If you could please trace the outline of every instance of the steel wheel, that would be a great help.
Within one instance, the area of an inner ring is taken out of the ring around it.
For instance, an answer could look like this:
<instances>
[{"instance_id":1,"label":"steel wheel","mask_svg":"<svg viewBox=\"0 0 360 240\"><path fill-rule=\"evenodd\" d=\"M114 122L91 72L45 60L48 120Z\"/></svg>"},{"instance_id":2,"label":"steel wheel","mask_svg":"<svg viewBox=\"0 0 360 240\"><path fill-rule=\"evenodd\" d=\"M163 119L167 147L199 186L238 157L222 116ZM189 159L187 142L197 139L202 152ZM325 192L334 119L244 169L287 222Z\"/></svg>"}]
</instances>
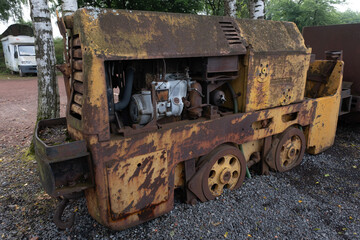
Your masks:
<instances>
[{"instance_id":1,"label":"steel wheel","mask_svg":"<svg viewBox=\"0 0 360 240\"><path fill-rule=\"evenodd\" d=\"M206 162L203 166L207 168L206 169L203 176L202 186L203 192L205 196L208 200L213 200L215 197L220 196L225 188L232 190L236 189L240 187L245 177L246 167L246 163L244 157L242 153L238 148L228 145L224 145L219 147L210 153L206 158Z\"/></svg>"},{"instance_id":2,"label":"steel wheel","mask_svg":"<svg viewBox=\"0 0 360 240\"><path fill-rule=\"evenodd\" d=\"M293 127L289 127L285 132L280 135L279 139L279 143L276 149L275 157L276 171L283 172L288 171L301 163L305 150L305 137L303 133L300 129Z\"/></svg>"}]
</instances>

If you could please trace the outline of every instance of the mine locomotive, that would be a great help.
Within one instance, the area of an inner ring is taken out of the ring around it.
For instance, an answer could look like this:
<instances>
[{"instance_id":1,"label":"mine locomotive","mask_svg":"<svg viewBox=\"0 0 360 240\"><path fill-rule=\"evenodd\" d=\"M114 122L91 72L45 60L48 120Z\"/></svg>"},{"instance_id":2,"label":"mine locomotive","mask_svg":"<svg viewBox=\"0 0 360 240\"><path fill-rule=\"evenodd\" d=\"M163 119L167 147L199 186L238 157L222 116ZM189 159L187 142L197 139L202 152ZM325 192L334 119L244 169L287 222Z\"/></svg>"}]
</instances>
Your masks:
<instances>
[{"instance_id":1,"label":"mine locomotive","mask_svg":"<svg viewBox=\"0 0 360 240\"><path fill-rule=\"evenodd\" d=\"M40 121L37 126L35 147L41 181L48 194L62 199L55 213L55 222L61 228L70 227L71 221L61 221L61 215L68 200L84 192L89 213L100 223L112 229L121 230L147 221L170 211L174 203L174 189L182 188L186 203L204 202L215 199L226 189L235 190L242 185L248 168L257 165L265 175L270 170L282 172L287 171L300 164L305 151L315 155L333 144L336 129L341 87L343 63L339 61L310 61L311 49L306 48L302 37L294 23L260 20L236 19L228 17L86 8L77 10L73 15L61 19L60 28L67 37L66 64L62 66L68 94L66 118L54 119ZM63 142L55 144L46 141L42 133L58 127L66 128L68 136Z\"/></svg>"}]
</instances>

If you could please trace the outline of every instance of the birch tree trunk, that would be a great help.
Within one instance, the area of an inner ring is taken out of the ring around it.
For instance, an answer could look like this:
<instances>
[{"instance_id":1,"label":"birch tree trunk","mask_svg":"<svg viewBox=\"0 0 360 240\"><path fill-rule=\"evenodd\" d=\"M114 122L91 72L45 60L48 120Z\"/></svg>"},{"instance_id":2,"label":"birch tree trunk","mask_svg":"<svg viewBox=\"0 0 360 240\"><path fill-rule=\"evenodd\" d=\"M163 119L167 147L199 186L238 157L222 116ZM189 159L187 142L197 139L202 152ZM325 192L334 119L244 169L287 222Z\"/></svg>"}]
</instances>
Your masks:
<instances>
[{"instance_id":1,"label":"birch tree trunk","mask_svg":"<svg viewBox=\"0 0 360 240\"><path fill-rule=\"evenodd\" d=\"M63 17L66 16L70 15L78 9L78 5L77 0L63 0L62 5L62 11Z\"/></svg>"},{"instance_id":2,"label":"birch tree trunk","mask_svg":"<svg viewBox=\"0 0 360 240\"><path fill-rule=\"evenodd\" d=\"M264 0L249 0L249 12L250 18L255 19L264 19L265 17L265 5Z\"/></svg>"},{"instance_id":3,"label":"birch tree trunk","mask_svg":"<svg viewBox=\"0 0 360 240\"><path fill-rule=\"evenodd\" d=\"M50 15L47 0L30 0L31 14L31 18L33 22L33 26L35 39L35 44L37 65L38 83L38 98L37 121L44 119L55 118L59 117L60 105L59 91L58 88L55 67L56 62Z\"/></svg>"},{"instance_id":4,"label":"birch tree trunk","mask_svg":"<svg viewBox=\"0 0 360 240\"><path fill-rule=\"evenodd\" d=\"M224 0L224 15L226 16L230 16L235 18L236 16L236 0Z\"/></svg>"}]
</instances>

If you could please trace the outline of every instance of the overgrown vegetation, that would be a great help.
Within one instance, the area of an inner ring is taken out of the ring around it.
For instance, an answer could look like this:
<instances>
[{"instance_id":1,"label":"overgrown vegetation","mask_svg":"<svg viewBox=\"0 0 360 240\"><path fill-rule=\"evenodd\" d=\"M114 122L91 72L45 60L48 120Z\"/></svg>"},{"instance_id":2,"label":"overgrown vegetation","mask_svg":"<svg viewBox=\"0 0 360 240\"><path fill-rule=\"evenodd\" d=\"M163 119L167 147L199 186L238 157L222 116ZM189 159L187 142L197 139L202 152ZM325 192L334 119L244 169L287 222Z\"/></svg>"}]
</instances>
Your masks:
<instances>
[{"instance_id":1,"label":"overgrown vegetation","mask_svg":"<svg viewBox=\"0 0 360 240\"><path fill-rule=\"evenodd\" d=\"M55 38L54 40L55 54L56 58L56 62L57 64L61 64L64 63L64 59L63 52L64 46L63 39L61 38Z\"/></svg>"},{"instance_id":2,"label":"overgrown vegetation","mask_svg":"<svg viewBox=\"0 0 360 240\"><path fill-rule=\"evenodd\" d=\"M303 27L307 26L311 26L330 25L337 24L360 23L360 13L349 10L342 12L338 11L335 7L340 4L346 3L346 0L272 0L268 0L266 6L266 17L267 19L283 21L290 21L296 23L301 32Z\"/></svg>"},{"instance_id":3,"label":"overgrown vegetation","mask_svg":"<svg viewBox=\"0 0 360 240\"><path fill-rule=\"evenodd\" d=\"M2 44L0 44L0 74L9 74L11 73L9 69L6 68L5 59L4 57Z\"/></svg>"}]
</instances>

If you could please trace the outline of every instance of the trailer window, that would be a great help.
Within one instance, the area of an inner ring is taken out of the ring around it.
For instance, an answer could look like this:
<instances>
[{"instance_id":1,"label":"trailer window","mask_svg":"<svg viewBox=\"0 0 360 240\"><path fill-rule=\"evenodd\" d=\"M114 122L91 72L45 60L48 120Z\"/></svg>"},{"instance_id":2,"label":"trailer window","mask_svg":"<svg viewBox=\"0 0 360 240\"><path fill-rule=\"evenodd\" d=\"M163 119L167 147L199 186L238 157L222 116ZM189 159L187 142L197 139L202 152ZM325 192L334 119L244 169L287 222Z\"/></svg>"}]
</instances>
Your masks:
<instances>
[{"instance_id":1,"label":"trailer window","mask_svg":"<svg viewBox=\"0 0 360 240\"><path fill-rule=\"evenodd\" d=\"M21 46L22 45L18 46L19 54L21 56L35 56L35 47L33 46L23 46L25 45Z\"/></svg>"}]
</instances>

